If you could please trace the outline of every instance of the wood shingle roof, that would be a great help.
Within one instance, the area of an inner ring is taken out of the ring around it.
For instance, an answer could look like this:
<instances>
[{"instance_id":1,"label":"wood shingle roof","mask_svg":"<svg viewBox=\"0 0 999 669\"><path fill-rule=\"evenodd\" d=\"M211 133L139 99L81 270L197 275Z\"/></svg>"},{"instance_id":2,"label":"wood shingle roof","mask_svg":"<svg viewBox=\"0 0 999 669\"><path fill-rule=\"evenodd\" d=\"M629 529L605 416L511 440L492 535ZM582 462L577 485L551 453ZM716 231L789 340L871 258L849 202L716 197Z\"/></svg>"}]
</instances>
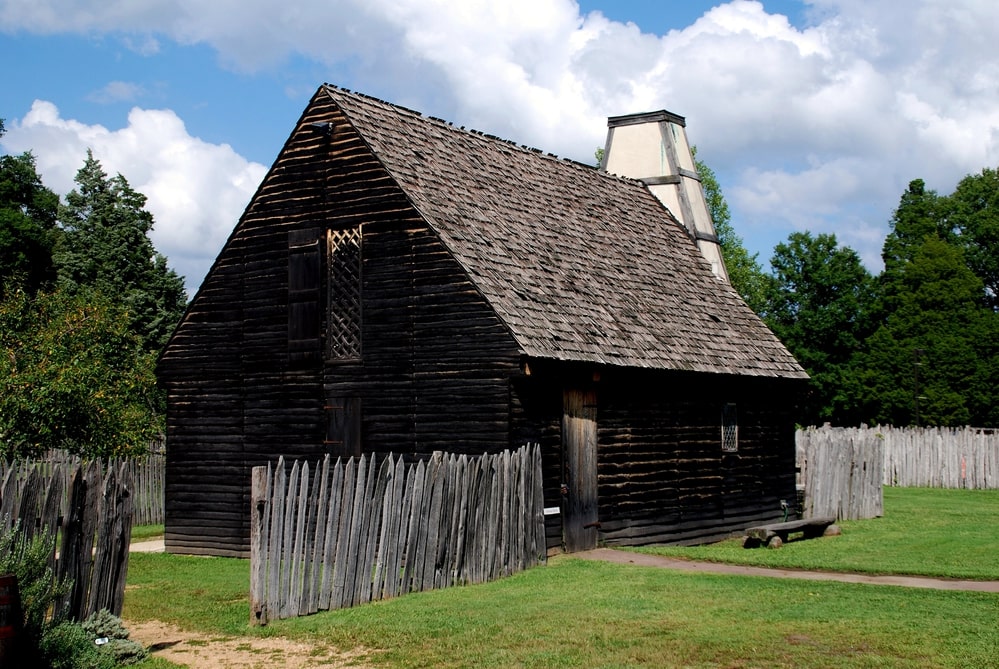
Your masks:
<instances>
[{"instance_id":1,"label":"wood shingle roof","mask_svg":"<svg viewBox=\"0 0 999 669\"><path fill-rule=\"evenodd\" d=\"M538 358L662 369L793 378L807 378L795 359L727 283L716 278L688 235L642 183L605 174L598 170L452 125L376 99L325 84L322 90L331 97L507 326L525 355Z\"/></svg>"}]
</instances>

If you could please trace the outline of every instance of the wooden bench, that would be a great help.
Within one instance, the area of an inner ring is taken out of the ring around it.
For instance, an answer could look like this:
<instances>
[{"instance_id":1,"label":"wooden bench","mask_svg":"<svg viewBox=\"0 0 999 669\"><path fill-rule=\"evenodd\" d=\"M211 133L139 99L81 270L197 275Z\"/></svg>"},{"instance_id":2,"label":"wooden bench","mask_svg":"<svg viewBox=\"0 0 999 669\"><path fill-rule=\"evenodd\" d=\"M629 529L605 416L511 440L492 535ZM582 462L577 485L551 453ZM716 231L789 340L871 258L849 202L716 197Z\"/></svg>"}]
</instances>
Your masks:
<instances>
[{"instance_id":1,"label":"wooden bench","mask_svg":"<svg viewBox=\"0 0 999 669\"><path fill-rule=\"evenodd\" d=\"M798 532L802 533L804 539L823 536L829 527L835 523L836 517L821 517L774 523L747 529L743 547L752 548L763 545L773 548L778 548L787 542L790 534Z\"/></svg>"}]
</instances>

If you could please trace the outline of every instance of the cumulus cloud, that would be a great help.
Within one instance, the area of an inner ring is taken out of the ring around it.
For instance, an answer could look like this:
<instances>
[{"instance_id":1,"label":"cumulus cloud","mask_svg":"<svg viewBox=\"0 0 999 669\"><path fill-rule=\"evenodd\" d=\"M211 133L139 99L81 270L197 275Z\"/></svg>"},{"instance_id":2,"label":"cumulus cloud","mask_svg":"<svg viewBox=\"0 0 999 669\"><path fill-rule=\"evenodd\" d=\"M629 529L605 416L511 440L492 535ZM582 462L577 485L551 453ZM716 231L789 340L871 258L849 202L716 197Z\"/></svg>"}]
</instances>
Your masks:
<instances>
[{"instance_id":1,"label":"cumulus cloud","mask_svg":"<svg viewBox=\"0 0 999 669\"><path fill-rule=\"evenodd\" d=\"M963 175L999 163L999 62L991 55L999 38L999 4L991 0L916 0L900 3L859 0L808 0L810 23L800 28L754 0L735 0L713 7L691 25L659 36L608 19L598 12L583 14L574 0L462 0L319 0L291 3L268 0L75 0L0 0L0 25L9 30L112 34L154 52L160 40L212 46L225 66L248 74L299 58L322 65L364 91L470 126L587 162L605 137L605 116L665 108L688 117L688 133L732 200L734 225L746 239L765 232L771 240L798 229L834 232L875 264L890 213L909 180L923 177L931 187L947 193ZM182 177L176 166L184 161L160 138L148 155L150 198L164 203L171 198L155 189ZM199 146L167 112L132 112L127 129L105 133L123 150L128 136L155 122L166 125L188 150ZM207 208L215 209L214 193L192 180L186 196L173 189L176 210L190 212L201 193L209 193ZM200 145L199 151L232 161L229 167L246 170L229 148ZM187 213L177 216L182 230L204 241L209 224L191 224ZM82 147L99 129L82 126L69 133Z\"/></svg>"},{"instance_id":2,"label":"cumulus cloud","mask_svg":"<svg viewBox=\"0 0 999 669\"><path fill-rule=\"evenodd\" d=\"M44 183L57 193L66 194L75 187L74 178L90 148L108 174L122 173L133 188L147 196L147 208L154 216L155 226L151 236L156 248L170 259L170 265L185 277L189 291L195 290L266 172L264 165L248 162L227 145L212 145L189 135L183 123L172 111L131 109L126 127L114 130L62 118L56 105L45 101L36 101L24 118L10 126L4 140L5 148L14 153L31 150Z\"/></svg>"}]
</instances>

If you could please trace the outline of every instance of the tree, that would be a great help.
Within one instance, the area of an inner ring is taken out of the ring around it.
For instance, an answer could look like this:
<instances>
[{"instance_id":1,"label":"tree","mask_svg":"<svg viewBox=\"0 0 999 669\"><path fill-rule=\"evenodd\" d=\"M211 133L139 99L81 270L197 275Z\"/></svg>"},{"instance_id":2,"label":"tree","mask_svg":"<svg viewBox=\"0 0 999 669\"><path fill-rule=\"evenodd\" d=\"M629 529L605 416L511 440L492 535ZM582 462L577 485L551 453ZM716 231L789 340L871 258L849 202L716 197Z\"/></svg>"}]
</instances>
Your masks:
<instances>
[{"instance_id":1,"label":"tree","mask_svg":"<svg viewBox=\"0 0 999 669\"><path fill-rule=\"evenodd\" d=\"M156 409L160 399L153 370L155 354L143 351L141 339L131 331L128 316L121 307L97 294L40 293L33 297L19 289L11 292L0 304L0 457L32 457L55 447L97 457L143 452L153 438L162 433L162 414Z\"/></svg>"},{"instance_id":2,"label":"tree","mask_svg":"<svg viewBox=\"0 0 999 669\"><path fill-rule=\"evenodd\" d=\"M885 265L884 276L891 281L899 268L912 260L926 238L933 237L949 242L955 240L952 230L946 221L946 200L937 195L935 191L927 190L922 179L912 180L903 194L890 222L891 229L883 244L882 257Z\"/></svg>"},{"instance_id":3,"label":"tree","mask_svg":"<svg viewBox=\"0 0 999 669\"><path fill-rule=\"evenodd\" d=\"M894 280L885 284L883 324L867 339L865 351L857 356L853 386L850 391L868 422L956 426L971 424L990 426L996 424L997 374L995 359L999 334L999 315L981 307L982 282L966 265L961 248L931 234L920 245L910 247L912 259L896 266Z\"/></svg>"},{"instance_id":4,"label":"tree","mask_svg":"<svg viewBox=\"0 0 999 669\"><path fill-rule=\"evenodd\" d=\"M964 251L965 260L974 273L982 280L985 290L983 303L991 309L999 309L999 170L985 168L980 174L967 176L958 185L954 193L947 199L949 219L948 223L958 235L958 240Z\"/></svg>"},{"instance_id":5,"label":"tree","mask_svg":"<svg viewBox=\"0 0 999 669\"><path fill-rule=\"evenodd\" d=\"M791 233L786 243L777 244L771 262L773 279L767 299L765 321L811 376L810 392L802 402L802 422L813 424L823 423L850 424L856 419L843 394L852 357L871 330L869 316L874 293L874 281L853 249L838 246L835 234Z\"/></svg>"},{"instance_id":6,"label":"tree","mask_svg":"<svg viewBox=\"0 0 999 669\"><path fill-rule=\"evenodd\" d=\"M36 169L35 159L28 151L18 156L6 155L0 156L0 296L4 295L4 285L15 283L32 292L53 281L55 276L52 260L52 250L57 236L56 219L59 197L43 185ZM0 136L3 136L3 123L0 119Z\"/></svg>"},{"instance_id":7,"label":"tree","mask_svg":"<svg viewBox=\"0 0 999 669\"><path fill-rule=\"evenodd\" d=\"M59 286L70 294L115 296L128 313L132 329L139 335L147 351L160 351L184 311L186 296L182 279L168 266L165 258L156 251L148 235L153 226L153 216L144 209L146 197L132 188L121 174L109 178L89 150L86 160L74 179L78 187L66 195L66 205L60 208L58 219L65 231L55 254Z\"/></svg>"},{"instance_id":8,"label":"tree","mask_svg":"<svg viewBox=\"0 0 999 669\"><path fill-rule=\"evenodd\" d=\"M743 240L735 232L731 224L731 215L714 172L702 161L696 158L696 147L692 147L692 152L704 192L706 202L722 252L730 283L736 291L756 313L761 313L765 305L768 279L757 259L759 254L751 254L746 250Z\"/></svg>"}]
</instances>

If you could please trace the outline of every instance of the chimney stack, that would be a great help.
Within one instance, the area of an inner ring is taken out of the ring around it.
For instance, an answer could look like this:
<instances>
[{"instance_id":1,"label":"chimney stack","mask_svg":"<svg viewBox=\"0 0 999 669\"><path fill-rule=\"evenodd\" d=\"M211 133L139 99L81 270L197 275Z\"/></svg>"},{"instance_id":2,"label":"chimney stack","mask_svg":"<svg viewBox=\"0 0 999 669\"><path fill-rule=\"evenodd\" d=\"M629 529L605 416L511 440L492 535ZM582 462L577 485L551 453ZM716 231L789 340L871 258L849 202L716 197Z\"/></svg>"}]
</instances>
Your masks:
<instances>
[{"instance_id":1,"label":"chimney stack","mask_svg":"<svg viewBox=\"0 0 999 669\"><path fill-rule=\"evenodd\" d=\"M640 180L684 226L702 254L709 262L715 275L727 282L728 278L720 247L685 131L685 118L662 109L661 111L613 117L608 118L608 132L601 169L611 173Z\"/></svg>"}]
</instances>

